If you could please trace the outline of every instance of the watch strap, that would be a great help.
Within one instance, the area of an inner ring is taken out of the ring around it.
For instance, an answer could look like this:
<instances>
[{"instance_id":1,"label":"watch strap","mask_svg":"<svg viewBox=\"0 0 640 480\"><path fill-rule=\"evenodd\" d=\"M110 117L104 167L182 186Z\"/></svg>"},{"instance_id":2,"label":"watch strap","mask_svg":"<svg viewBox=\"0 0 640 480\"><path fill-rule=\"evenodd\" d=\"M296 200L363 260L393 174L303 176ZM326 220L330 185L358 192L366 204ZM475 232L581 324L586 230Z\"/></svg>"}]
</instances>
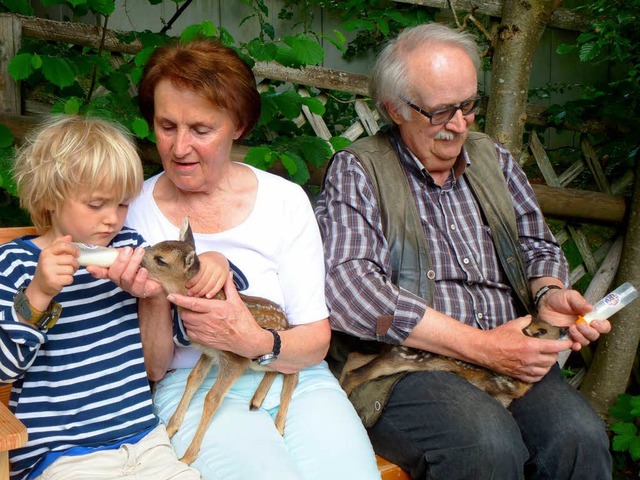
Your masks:
<instances>
[{"instance_id":1,"label":"watch strap","mask_svg":"<svg viewBox=\"0 0 640 480\"><path fill-rule=\"evenodd\" d=\"M57 302L51 301L47 308L43 311L40 310L31 305L25 292L27 287L23 286L18 291L14 297L14 306L17 312L24 320L40 330L49 329L56 323L59 318L62 311L61 305Z\"/></svg>"},{"instance_id":2,"label":"watch strap","mask_svg":"<svg viewBox=\"0 0 640 480\"><path fill-rule=\"evenodd\" d=\"M269 328L264 329L271 332L274 338L274 343L272 351L253 360L256 363L260 365L265 365L277 359L280 353L281 347L281 338L279 334L276 330Z\"/></svg>"}]
</instances>

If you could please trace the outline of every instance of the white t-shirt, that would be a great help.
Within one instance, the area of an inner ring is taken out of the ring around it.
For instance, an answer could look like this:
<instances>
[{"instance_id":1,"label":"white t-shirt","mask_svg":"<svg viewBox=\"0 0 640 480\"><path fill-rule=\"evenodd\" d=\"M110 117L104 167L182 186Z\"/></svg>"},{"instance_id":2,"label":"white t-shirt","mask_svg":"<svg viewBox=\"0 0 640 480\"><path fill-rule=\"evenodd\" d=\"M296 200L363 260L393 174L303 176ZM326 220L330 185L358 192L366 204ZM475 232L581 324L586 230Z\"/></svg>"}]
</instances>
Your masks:
<instances>
[{"instance_id":1,"label":"white t-shirt","mask_svg":"<svg viewBox=\"0 0 640 480\"><path fill-rule=\"evenodd\" d=\"M213 234L194 233L197 253L215 250L225 255L242 273L248 281L248 286L242 293L269 299L279 304L284 310L291 325L298 325L316 321L329 317L324 294L324 259L320 233L307 195L299 186L280 177L243 164L254 171L258 181L258 191L253 211L243 223L229 230ZM153 197L153 189L161 173L144 182L141 194L131 203L125 224L137 230L151 245L165 240L178 240L180 229L169 222L158 207ZM186 368L194 366L201 352L192 347L178 347L171 368Z\"/></svg>"}]
</instances>

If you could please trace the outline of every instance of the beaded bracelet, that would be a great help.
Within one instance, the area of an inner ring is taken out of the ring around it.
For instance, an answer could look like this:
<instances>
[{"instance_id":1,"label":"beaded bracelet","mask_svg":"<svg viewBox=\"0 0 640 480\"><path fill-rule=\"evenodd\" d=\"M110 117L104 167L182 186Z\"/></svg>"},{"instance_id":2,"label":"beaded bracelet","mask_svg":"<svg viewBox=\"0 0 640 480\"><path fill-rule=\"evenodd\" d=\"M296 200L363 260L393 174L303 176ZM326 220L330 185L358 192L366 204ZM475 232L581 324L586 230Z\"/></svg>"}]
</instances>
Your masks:
<instances>
[{"instance_id":1,"label":"beaded bracelet","mask_svg":"<svg viewBox=\"0 0 640 480\"><path fill-rule=\"evenodd\" d=\"M540 288L535 295L534 298L533 302L536 309L540 308L539 307L539 304L542 298L549 290L556 289L563 289L560 286L551 284L552 285L546 285Z\"/></svg>"}]
</instances>

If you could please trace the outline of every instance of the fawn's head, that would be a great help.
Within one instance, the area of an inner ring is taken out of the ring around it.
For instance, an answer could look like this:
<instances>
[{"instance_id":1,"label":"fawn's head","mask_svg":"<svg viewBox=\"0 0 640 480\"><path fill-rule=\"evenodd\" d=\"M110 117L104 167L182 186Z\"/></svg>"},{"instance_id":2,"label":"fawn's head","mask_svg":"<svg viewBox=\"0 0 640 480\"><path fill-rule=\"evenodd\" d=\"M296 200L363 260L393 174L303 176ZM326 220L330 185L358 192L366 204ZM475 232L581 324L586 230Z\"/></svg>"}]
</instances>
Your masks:
<instances>
[{"instance_id":1,"label":"fawn's head","mask_svg":"<svg viewBox=\"0 0 640 480\"><path fill-rule=\"evenodd\" d=\"M159 282L164 288L167 293L179 293L184 294L186 290L185 284L191 278L196 275L201 265L196 254L194 237L188 219L184 218L180 234L180 240L160 242L146 249L141 265L148 270L150 278Z\"/></svg>"},{"instance_id":2,"label":"fawn's head","mask_svg":"<svg viewBox=\"0 0 640 480\"><path fill-rule=\"evenodd\" d=\"M534 318L530 324L523 329L523 333L528 336L537 338L557 340L562 336L566 334L567 329L549 324L548 322Z\"/></svg>"}]
</instances>

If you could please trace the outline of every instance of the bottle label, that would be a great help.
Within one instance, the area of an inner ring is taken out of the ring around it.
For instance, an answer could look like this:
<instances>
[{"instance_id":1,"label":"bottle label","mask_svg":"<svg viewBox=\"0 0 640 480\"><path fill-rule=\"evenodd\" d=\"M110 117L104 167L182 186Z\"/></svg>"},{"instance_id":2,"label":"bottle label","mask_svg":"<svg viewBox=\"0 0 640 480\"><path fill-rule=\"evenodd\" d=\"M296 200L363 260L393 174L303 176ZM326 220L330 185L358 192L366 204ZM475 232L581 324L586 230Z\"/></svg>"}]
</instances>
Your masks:
<instances>
[{"instance_id":1,"label":"bottle label","mask_svg":"<svg viewBox=\"0 0 640 480\"><path fill-rule=\"evenodd\" d=\"M603 300L607 305L612 306L617 306L620 302L621 299L619 294L614 292L608 294Z\"/></svg>"}]
</instances>

